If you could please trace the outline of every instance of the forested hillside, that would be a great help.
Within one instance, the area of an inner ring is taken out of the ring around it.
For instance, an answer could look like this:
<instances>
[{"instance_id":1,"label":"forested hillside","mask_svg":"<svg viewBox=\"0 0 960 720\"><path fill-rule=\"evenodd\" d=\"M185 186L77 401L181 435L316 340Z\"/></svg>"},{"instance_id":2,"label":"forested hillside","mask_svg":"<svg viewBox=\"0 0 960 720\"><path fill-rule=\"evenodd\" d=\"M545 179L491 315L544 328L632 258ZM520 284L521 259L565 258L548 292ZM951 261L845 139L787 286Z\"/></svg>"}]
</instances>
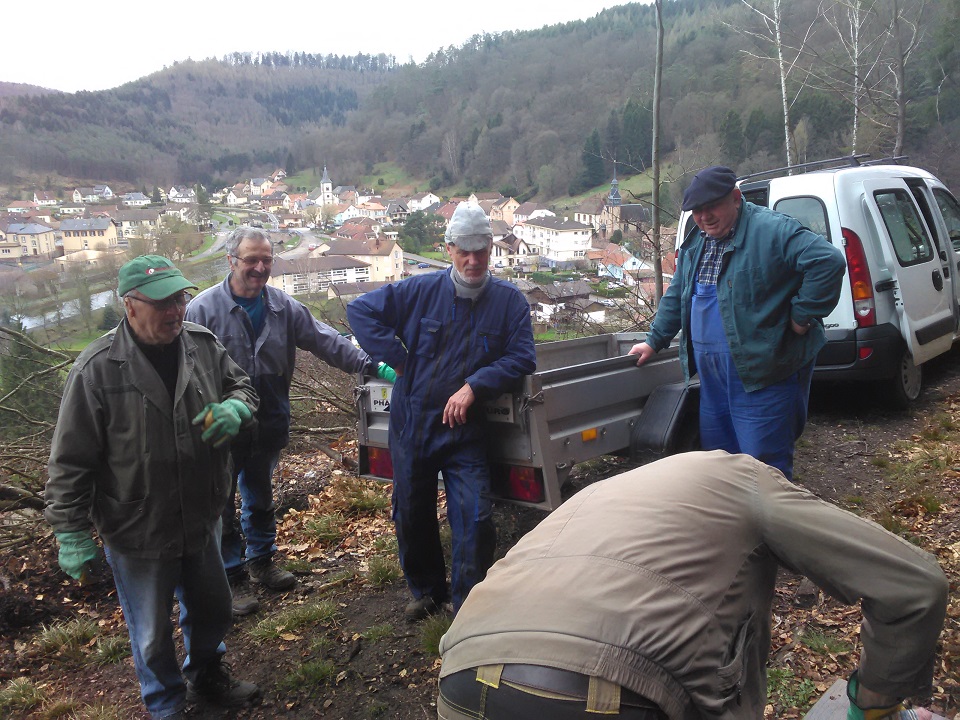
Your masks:
<instances>
[{"instance_id":1,"label":"forested hillside","mask_svg":"<svg viewBox=\"0 0 960 720\"><path fill-rule=\"evenodd\" d=\"M495 189L548 200L607 181L616 158L618 175L642 170L649 162L656 19L652 5L629 4L602 12L594 18L522 32L476 36L463 46L436 51L422 64L398 65L388 56L336 57L298 53L184 62L133 83L109 91L0 98L0 183L49 174L138 185L199 181L216 185L292 163L299 168L328 165L344 183L388 159L435 188ZM960 181L956 136L960 121L960 53L953 42L960 25L960 0L833 0L750 0L752 7L740 0L666 0L663 7L665 36L661 148L682 169L722 160L743 173L786 164L785 96L794 163L860 151L884 156L898 150L957 185ZM779 26L781 45L772 42Z\"/></svg>"}]
</instances>

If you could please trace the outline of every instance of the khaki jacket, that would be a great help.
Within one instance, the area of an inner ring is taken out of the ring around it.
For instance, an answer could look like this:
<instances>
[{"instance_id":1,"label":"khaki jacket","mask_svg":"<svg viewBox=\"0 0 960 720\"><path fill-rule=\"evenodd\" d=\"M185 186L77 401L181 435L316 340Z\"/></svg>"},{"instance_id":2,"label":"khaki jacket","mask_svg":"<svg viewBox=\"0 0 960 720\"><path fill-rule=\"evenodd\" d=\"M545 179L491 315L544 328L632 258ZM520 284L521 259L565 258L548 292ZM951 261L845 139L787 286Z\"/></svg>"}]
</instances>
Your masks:
<instances>
[{"instance_id":1,"label":"khaki jacket","mask_svg":"<svg viewBox=\"0 0 960 720\"><path fill-rule=\"evenodd\" d=\"M507 663L541 664L601 677L633 690L659 704L670 718L762 719L766 693L765 667L770 644L771 608L777 570L781 564L805 575L831 595L848 604L863 602L861 678L866 686L903 697L926 693L931 685L935 645L944 620L948 582L932 556L870 522L820 500L785 480L777 471L749 457L718 452L677 455L589 486L566 502L524 538L474 587L441 644L442 676L481 665Z\"/></svg>"},{"instance_id":2,"label":"khaki jacket","mask_svg":"<svg viewBox=\"0 0 960 720\"><path fill-rule=\"evenodd\" d=\"M93 523L105 544L117 552L147 558L177 557L187 550L195 550L211 536L229 494L231 479L228 465L229 445L216 449L201 440L202 427L190 424L207 404L235 397L255 412L258 402L249 380L210 331L186 322L181 335L178 379L173 403L156 370L135 344L125 319L115 330L93 342L78 357L66 381L51 449L44 515L55 531L87 530Z\"/></svg>"}]
</instances>

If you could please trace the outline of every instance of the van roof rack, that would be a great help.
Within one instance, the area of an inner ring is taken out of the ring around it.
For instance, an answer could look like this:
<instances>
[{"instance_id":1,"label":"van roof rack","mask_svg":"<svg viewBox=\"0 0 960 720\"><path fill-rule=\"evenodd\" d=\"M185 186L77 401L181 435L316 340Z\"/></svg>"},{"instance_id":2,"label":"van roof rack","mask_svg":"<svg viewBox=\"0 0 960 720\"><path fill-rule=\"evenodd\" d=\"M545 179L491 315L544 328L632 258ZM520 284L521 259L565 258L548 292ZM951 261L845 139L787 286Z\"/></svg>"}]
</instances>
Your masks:
<instances>
[{"instance_id":1,"label":"van roof rack","mask_svg":"<svg viewBox=\"0 0 960 720\"><path fill-rule=\"evenodd\" d=\"M870 157L869 153L858 154L808 162L745 175L738 178L740 182L757 179L767 176L776 176L801 171L805 172L843 166L856 167L871 164L878 164L882 162L890 162L901 158L889 158L881 160L865 161Z\"/></svg>"}]
</instances>

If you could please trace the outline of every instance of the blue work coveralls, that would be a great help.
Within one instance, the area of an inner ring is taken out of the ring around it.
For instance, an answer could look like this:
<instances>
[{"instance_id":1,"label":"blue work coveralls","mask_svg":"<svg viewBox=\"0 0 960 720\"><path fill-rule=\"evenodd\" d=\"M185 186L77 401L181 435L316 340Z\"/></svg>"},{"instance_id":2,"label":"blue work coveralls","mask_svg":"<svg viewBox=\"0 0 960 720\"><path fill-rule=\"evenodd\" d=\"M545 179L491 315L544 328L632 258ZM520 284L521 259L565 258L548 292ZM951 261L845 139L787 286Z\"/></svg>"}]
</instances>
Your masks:
<instances>
[{"instance_id":1,"label":"blue work coveralls","mask_svg":"<svg viewBox=\"0 0 960 720\"><path fill-rule=\"evenodd\" d=\"M389 442L394 471L393 508L401 565L414 598L431 597L438 603L451 599L457 610L471 588L480 581L493 561L496 541L493 521L483 402L518 387L523 376L534 372L536 363L529 305L519 290L510 283L491 277L477 299L458 298L449 271L444 270L390 284L353 300L347 307L347 316L359 344L371 355L402 371L392 391ZM447 510L453 538L451 579L452 593L448 593L437 515L437 475L442 472L447 498ZM441 421L447 400L467 382L477 399L468 411L466 423L450 428Z\"/></svg>"}]
</instances>

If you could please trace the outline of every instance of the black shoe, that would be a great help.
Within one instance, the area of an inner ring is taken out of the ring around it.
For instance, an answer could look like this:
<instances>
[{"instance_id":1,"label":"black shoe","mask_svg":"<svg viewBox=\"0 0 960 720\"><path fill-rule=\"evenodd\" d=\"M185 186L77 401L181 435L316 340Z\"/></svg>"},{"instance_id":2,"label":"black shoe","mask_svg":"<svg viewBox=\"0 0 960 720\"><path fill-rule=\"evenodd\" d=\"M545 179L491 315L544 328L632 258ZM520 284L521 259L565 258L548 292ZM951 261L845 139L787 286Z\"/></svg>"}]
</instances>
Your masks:
<instances>
[{"instance_id":1,"label":"black shoe","mask_svg":"<svg viewBox=\"0 0 960 720\"><path fill-rule=\"evenodd\" d=\"M280 591L292 589L297 580L293 574L276 566L272 557L265 557L248 562L247 567L252 582L265 585L271 589Z\"/></svg>"},{"instance_id":2,"label":"black shoe","mask_svg":"<svg viewBox=\"0 0 960 720\"><path fill-rule=\"evenodd\" d=\"M235 617L245 616L253 613L258 610L260 605L259 600L250 586L249 579L246 573L242 572L228 577L232 596L232 610Z\"/></svg>"},{"instance_id":3,"label":"black shoe","mask_svg":"<svg viewBox=\"0 0 960 720\"><path fill-rule=\"evenodd\" d=\"M229 666L219 659L210 663L200 671L195 684L187 681L187 701L196 702L201 700L225 707L238 707L259 699L261 693L259 688L253 683L232 678L229 673Z\"/></svg>"},{"instance_id":4,"label":"black shoe","mask_svg":"<svg viewBox=\"0 0 960 720\"><path fill-rule=\"evenodd\" d=\"M442 607L431 596L425 595L408 603L404 612L405 619L409 622L417 622L441 611Z\"/></svg>"}]
</instances>

